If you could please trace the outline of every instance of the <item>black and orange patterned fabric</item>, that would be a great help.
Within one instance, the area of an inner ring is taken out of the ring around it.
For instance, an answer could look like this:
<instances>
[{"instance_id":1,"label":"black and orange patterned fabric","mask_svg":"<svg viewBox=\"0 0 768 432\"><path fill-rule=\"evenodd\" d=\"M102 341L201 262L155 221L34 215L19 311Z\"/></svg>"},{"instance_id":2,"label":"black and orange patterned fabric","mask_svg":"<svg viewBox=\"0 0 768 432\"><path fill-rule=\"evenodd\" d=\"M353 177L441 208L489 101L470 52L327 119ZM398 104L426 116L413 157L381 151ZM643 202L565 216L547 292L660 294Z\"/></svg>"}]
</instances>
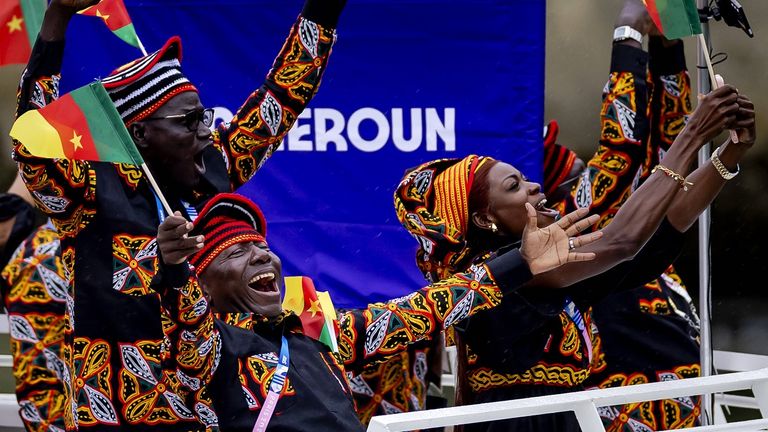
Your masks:
<instances>
[{"instance_id":1,"label":"black and orange patterned fabric","mask_svg":"<svg viewBox=\"0 0 768 432\"><path fill-rule=\"evenodd\" d=\"M19 413L27 431L64 431L68 424L73 424L75 413L72 404L71 387L65 385L65 377L69 370L65 366L72 350L66 348L64 342L65 334L71 334L71 324L67 310L72 308L73 300L69 289L66 269L61 261L59 240L54 227L48 223L39 228L19 245L8 264L2 271L2 278L7 290L4 294L4 305L8 313L13 371L16 385L15 390L20 409Z\"/></svg>"},{"instance_id":2,"label":"black and orange patterned fabric","mask_svg":"<svg viewBox=\"0 0 768 432\"><path fill-rule=\"evenodd\" d=\"M387 360L369 365L358 373L351 371L346 372L349 384L355 403L358 416L362 424L367 426L373 416L393 414L427 409L427 394L428 386L427 377L430 365L430 356L433 352L430 341L421 341L412 345L404 352L391 356Z\"/></svg>"},{"instance_id":3,"label":"black and orange patterned fabric","mask_svg":"<svg viewBox=\"0 0 768 432\"><path fill-rule=\"evenodd\" d=\"M592 321L590 306L610 293L629 290L657 276L679 252L683 236L664 220L654 236L634 259L623 263L604 273L583 281L566 290L529 290L524 288L509 296L497 308L477 314L457 327L462 345L458 354L466 358L466 369L462 375L469 390L463 403L480 403L560 393L582 389L593 371L601 365L603 344ZM444 260L440 251L450 250L454 256L461 256L462 262L483 260L488 251L467 252L461 233L455 234L435 210L436 184L433 179L445 170L445 164L455 165L456 161L439 160L424 164L408 173L398 187L395 197L395 205L399 219L406 229L416 237L420 246L417 259L425 276L454 264ZM634 118L633 112L646 109L646 100L636 97L633 91L634 82L630 74L615 73L611 77L612 91L607 96L603 114L606 119L604 135L617 143L627 141L632 144L614 153L600 152L593 163L605 167L606 173L593 169L596 195L577 195L573 198L610 203L621 202L622 197L614 198L608 195L618 188L617 180L621 174L640 170L631 166L632 161L640 162L646 151L641 136L648 133L648 124ZM546 430L577 431L578 425L572 412L463 426L464 431ZM612 71L623 71L623 61L631 66L632 59L620 54L614 56ZM463 205L459 199L454 205Z\"/></svg>"},{"instance_id":4,"label":"black and orange patterned fabric","mask_svg":"<svg viewBox=\"0 0 768 432\"><path fill-rule=\"evenodd\" d=\"M156 271L157 247L155 239L159 217L154 198L140 170L135 166L77 161L39 159L32 156L21 143L15 142L14 155L25 182L40 209L50 217L61 238L61 257L75 301L67 316L73 323L73 333L64 337L66 369L61 380L73 389L73 401L76 406L76 422L68 422L65 429L124 430L160 427L164 430L202 430L201 415L177 393L183 379L167 362L172 355L163 331L176 326L161 306L159 296L148 287ZM336 36L334 30L300 16L292 28L263 85L251 94L230 123L220 125L213 135L214 143L203 153L207 170L192 204L199 208L212 193L232 191L248 180L271 155L317 90ZM46 105L59 96L59 73L64 46L63 42L47 43L38 39L20 86L17 114ZM167 197L173 209L184 212L180 198L168 192Z\"/></svg>"},{"instance_id":5,"label":"black and orange patterned fabric","mask_svg":"<svg viewBox=\"0 0 768 432\"><path fill-rule=\"evenodd\" d=\"M603 227L611 221L620 207L649 174L682 129L692 109L690 81L686 68L682 42L665 48L658 39L652 37L648 54L639 49L616 44L613 49L611 74L603 92L600 145L576 184L569 200L559 204L563 214L581 206L602 217L596 227ZM692 301L674 267L670 266L659 278L635 289L612 294L594 306L592 314L599 330L601 346L599 357L585 386L603 388L653 382L668 381L700 376L698 339L699 323ZM600 413L608 432L668 430L694 426L701 411L698 398L683 398L604 408Z\"/></svg>"},{"instance_id":6,"label":"black and orange patterned fabric","mask_svg":"<svg viewBox=\"0 0 768 432\"><path fill-rule=\"evenodd\" d=\"M179 391L182 396L194 400L200 411L208 415L208 427L219 427L223 430L251 430L264 403L277 364L283 335L290 348L290 366L283 390L270 423L270 428L283 431L306 431L309 424L315 430L365 430L356 413L346 371L358 374L366 368L405 352L411 344L433 337L440 331L461 321L474 314L498 305L504 296L532 277L518 251L513 251L485 265L474 266L468 270L421 289L407 296L384 303L371 304L365 309L344 312L339 316L338 353L331 353L327 346L303 334L300 321L294 314L286 313L272 320L252 314L229 314L215 318L195 276L190 276L182 288L171 288L172 283L164 280L169 268L180 271L178 266L167 266L151 283L158 291L174 325L166 327L166 335L181 384Z\"/></svg>"},{"instance_id":7,"label":"black and orange patterned fabric","mask_svg":"<svg viewBox=\"0 0 768 432\"><path fill-rule=\"evenodd\" d=\"M577 388L588 376L594 351L591 317L581 312L580 306L558 293L543 296L531 295L523 290L506 296L499 308L475 316L455 328L460 332L464 344L460 346L460 362L467 362L460 386L472 394L472 402L503 400L529 396L529 387L545 386L554 392ZM476 172L493 159L471 155L461 159L444 159L427 162L408 172L395 191L394 202L399 221L420 243L416 256L417 265L428 280L438 280L453 271L460 271L475 262L485 261L490 251L478 250L467 241L468 200ZM453 339L452 328L445 334L448 339ZM487 425L467 426L484 429Z\"/></svg>"}]
</instances>

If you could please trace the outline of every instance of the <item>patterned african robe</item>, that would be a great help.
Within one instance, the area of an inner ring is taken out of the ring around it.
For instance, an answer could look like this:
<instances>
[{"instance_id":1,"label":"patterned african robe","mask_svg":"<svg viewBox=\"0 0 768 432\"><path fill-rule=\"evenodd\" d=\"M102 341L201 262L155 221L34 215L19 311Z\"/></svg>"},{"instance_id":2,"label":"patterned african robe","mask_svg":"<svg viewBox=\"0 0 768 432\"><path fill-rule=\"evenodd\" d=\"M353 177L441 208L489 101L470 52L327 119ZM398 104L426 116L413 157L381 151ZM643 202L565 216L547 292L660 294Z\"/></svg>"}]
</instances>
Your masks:
<instances>
[{"instance_id":1,"label":"patterned african robe","mask_svg":"<svg viewBox=\"0 0 768 432\"><path fill-rule=\"evenodd\" d=\"M51 432L62 431L74 421L74 412L71 402L71 386L64 385L69 371L65 366L67 359L71 359L71 350L64 346L65 330L71 328L68 320L71 315L65 312L73 307L73 299L69 291L67 272L61 260L59 240L54 227L49 223L39 228L20 245L2 272L2 280L6 287L4 298L10 324L10 337L16 395L20 406L20 416L27 431Z\"/></svg>"},{"instance_id":2,"label":"patterned african robe","mask_svg":"<svg viewBox=\"0 0 768 432\"><path fill-rule=\"evenodd\" d=\"M626 294L662 273L679 251L684 237L665 221L653 237L633 260L625 262L602 274L581 282L567 290L538 293L519 290L521 305L528 301L529 307L519 306L507 301L486 315L469 319L461 338L468 346L468 361L467 382L473 392L473 403L538 396L578 390L595 384L591 374L605 370L607 356L603 352L609 344L600 338L603 334L602 321L593 326L590 307L615 292ZM603 216L600 223L610 220L629 195L620 185L637 185L644 172L649 173L651 164L645 156L650 150L643 146L650 127L636 112L645 112L648 106L647 98L641 97L635 86L645 87L646 53L622 45L614 47L610 79L605 91L602 111L603 127L601 146L574 190L573 199ZM464 431L543 430L578 431L578 426L572 413L560 414L465 426ZM684 117L690 110L689 104L685 113L666 112L664 121L670 144L684 124ZM563 308L565 299L559 293L566 294L583 313L582 318L588 332L580 332L577 320ZM597 202L610 206L610 211L601 212ZM572 201L567 209L560 205L561 212L576 210ZM604 310L615 308L615 304L608 301ZM643 353L643 358L654 355L657 350ZM588 346L592 348L592 362L588 356ZM686 346L691 346L691 339L686 335ZM636 307L640 301L635 298L632 304ZM494 331L492 339L485 336ZM671 81L666 88L674 89Z\"/></svg>"},{"instance_id":3,"label":"patterned african robe","mask_svg":"<svg viewBox=\"0 0 768 432\"><path fill-rule=\"evenodd\" d=\"M603 93L600 145L572 191L571 198L560 205L563 213L579 208L589 208L591 213L601 215L597 228L606 226L635 189L646 179L682 130L692 109L690 80L686 70L683 43L665 49L657 40L652 40L648 54L639 49L623 46L614 47L611 73ZM601 388L681 379L700 376L698 335L699 321L690 297L674 267L670 266L660 277L636 289L612 295L593 307L593 316L599 330L601 348L598 360L586 385ZM601 416L608 432L662 430L692 427L700 414L699 397L657 401L601 409Z\"/></svg>"},{"instance_id":4,"label":"patterned african robe","mask_svg":"<svg viewBox=\"0 0 768 432\"><path fill-rule=\"evenodd\" d=\"M197 430L203 428L197 417L205 417L206 407L195 405L192 410L177 393L180 382L176 369L165 366L171 355L163 330L174 326L149 285L156 270L158 213L153 195L140 170L131 165L43 159L32 157L21 143L15 142L14 155L25 182L40 209L54 222L61 239L61 259L68 274L68 282L75 295L74 307L67 314L64 345L66 368L62 381L73 389L73 399L77 407L75 416L80 428L119 430L160 426L165 430ZM251 94L230 123L220 125L213 135L214 143L204 154L207 171L193 204L199 208L211 193L232 191L248 180L271 155L317 90L335 39L335 31L299 16L262 87ZM58 97L63 42L47 43L38 39L20 86L17 115L44 106ZM179 198L168 194L172 209L183 211ZM72 429L77 427L71 420L65 427Z\"/></svg>"},{"instance_id":5,"label":"patterned african robe","mask_svg":"<svg viewBox=\"0 0 768 432\"><path fill-rule=\"evenodd\" d=\"M498 305L504 296L531 278L530 274L518 251L512 251L494 263L504 262L504 272L492 263L478 266L400 298L340 314L338 340L340 352L333 354L327 346L302 334L300 320L294 315L284 314L270 321L252 314L231 314L215 319L196 278L165 277L170 273L189 270L178 266L167 266L151 284L161 293L163 303L170 313L173 325L166 328L181 384L180 390L188 393L198 403L208 407L207 401L213 401L213 411L206 411L208 427L231 431L251 431L266 397L278 360L281 344L281 335L285 335L290 349L290 366L284 388L270 423L270 429L282 431L331 430L347 431L364 430L355 411L350 387L357 384L347 382L345 371L357 372L404 352L410 344L432 337L438 332L470 316ZM178 284L183 288L169 288Z\"/></svg>"},{"instance_id":6,"label":"patterned african robe","mask_svg":"<svg viewBox=\"0 0 768 432\"><path fill-rule=\"evenodd\" d=\"M427 379L430 363L430 357L433 353L432 343L425 341L414 344L405 352L391 356L385 361L370 365L357 374L352 371L346 371L357 409L359 420L367 426L373 416L393 414L427 409L426 405L428 385Z\"/></svg>"}]
</instances>

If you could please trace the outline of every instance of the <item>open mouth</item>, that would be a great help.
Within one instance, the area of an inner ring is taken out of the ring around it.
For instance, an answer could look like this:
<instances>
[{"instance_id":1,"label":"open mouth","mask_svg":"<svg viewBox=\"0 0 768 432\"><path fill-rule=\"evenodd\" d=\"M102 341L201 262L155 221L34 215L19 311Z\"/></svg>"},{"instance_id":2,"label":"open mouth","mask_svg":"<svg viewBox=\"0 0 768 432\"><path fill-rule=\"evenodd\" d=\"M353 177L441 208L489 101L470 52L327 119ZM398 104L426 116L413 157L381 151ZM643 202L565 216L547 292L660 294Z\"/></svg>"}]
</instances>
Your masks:
<instances>
[{"instance_id":1,"label":"open mouth","mask_svg":"<svg viewBox=\"0 0 768 432\"><path fill-rule=\"evenodd\" d=\"M275 279L275 274L271 272L267 272L265 273L259 274L252 277L248 284L249 288L255 291L268 293L278 291Z\"/></svg>"},{"instance_id":2,"label":"open mouth","mask_svg":"<svg viewBox=\"0 0 768 432\"><path fill-rule=\"evenodd\" d=\"M559 216L559 211L546 207L547 203L547 198L542 198L534 207L539 214L549 217L556 218Z\"/></svg>"}]
</instances>

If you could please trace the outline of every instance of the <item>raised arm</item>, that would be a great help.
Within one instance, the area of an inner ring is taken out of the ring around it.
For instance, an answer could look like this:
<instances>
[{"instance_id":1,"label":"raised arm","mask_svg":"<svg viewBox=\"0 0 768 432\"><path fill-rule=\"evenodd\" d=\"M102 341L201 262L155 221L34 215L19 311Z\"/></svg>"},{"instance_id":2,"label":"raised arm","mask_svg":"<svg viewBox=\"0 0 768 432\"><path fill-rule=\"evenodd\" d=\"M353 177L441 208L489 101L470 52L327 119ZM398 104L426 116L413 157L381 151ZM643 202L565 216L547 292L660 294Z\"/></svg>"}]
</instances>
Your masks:
<instances>
[{"instance_id":1,"label":"raised arm","mask_svg":"<svg viewBox=\"0 0 768 432\"><path fill-rule=\"evenodd\" d=\"M14 158L17 162L23 179L38 206L56 225L61 236L64 237L76 234L86 223L95 210L95 176L87 162L44 159L31 156L22 143L14 141ZM60 72L64 51L64 38L70 18L77 11L98 2L98 0L53 0L46 11L41 30L21 80L17 100L17 117L31 109L40 109L59 97Z\"/></svg>"},{"instance_id":2,"label":"raised arm","mask_svg":"<svg viewBox=\"0 0 768 432\"><path fill-rule=\"evenodd\" d=\"M407 296L384 303L371 304L365 309L346 312L340 317L339 353L342 360L350 369L356 370L403 351L412 343L432 336L438 331L443 330L479 312L499 305L502 300L516 302L522 312L534 306L514 295L518 288L530 279L533 274L543 273L569 262L591 260L595 255L576 252L568 243L572 240L576 249L602 237L601 231L574 238L578 233L595 223L597 215L582 220L588 211L582 209L568 215L559 221L542 230L536 227L537 219L536 212L531 205L527 204L529 220L524 232L521 249L515 249L498 256L483 264L474 265L468 270L414 292Z\"/></svg>"},{"instance_id":3,"label":"raised arm","mask_svg":"<svg viewBox=\"0 0 768 432\"><path fill-rule=\"evenodd\" d=\"M605 227L612 220L619 208L628 198L636 184L646 157L645 144L648 140L649 127L648 114L648 91L646 79L646 68L648 56L641 48L621 43L613 43L611 59L610 75L603 94L600 115L600 134L599 143L595 153L587 163L586 170L571 193L573 204L576 208L588 208L591 213L601 215L596 227Z\"/></svg>"},{"instance_id":4,"label":"raised arm","mask_svg":"<svg viewBox=\"0 0 768 432\"><path fill-rule=\"evenodd\" d=\"M246 182L266 161L278 147L289 130L317 92L336 37L335 27L347 0L307 0L300 16L291 29L288 38L276 58L263 84L249 96L230 123L221 125L214 134L214 144L226 158L232 187L236 188Z\"/></svg>"},{"instance_id":5,"label":"raised arm","mask_svg":"<svg viewBox=\"0 0 768 432\"><path fill-rule=\"evenodd\" d=\"M738 134L739 142L735 143L729 138L722 146L713 151L715 158L709 162L696 169L686 180L695 185L687 192L678 192L668 214L668 219L673 226L680 231L686 231L697 219L703 210L710 205L732 174L739 171L739 163L748 150L755 144L755 115L753 103L744 95L740 95L737 102L739 107L736 121L734 127ZM716 168L717 159L720 163L720 169Z\"/></svg>"},{"instance_id":6,"label":"raised arm","mask_svg":"<svg viewBox=\"0 0 768 432\"><path fill-rule=\"evenodd\" d=\"M210 380L216 368L216 355L220 348L220 336L214 325L213 313L196 278L190 271L186 256L200 249L196 246L202 243L202 239L194 237L186 238L193 225L176 212L159 226L157 239L159 252L158 261L159 270L151 282L152 288L160 294L162 306L166 309L174 325L164 326L163 331L170 341L172 358L177 368L177 374L185 392L196 392Z\"/></svg>"},{"instance_id":7,"label":"raised arm","mask_svg":"<svg viewBox=\"0 0 768 432\"><path fill-rule=\"evenodd\" d=\"M666 216L680 189L691 189L674 173L685 173L694 162L698 150L704 144L732 125L736 118L739 108L736 102L738 94L733 86L724 86L703 97L685 129L680 134L661 162L665 170L656 170L635 192L620 209L610 224L603 230L604 235L602 239L584 248L584 251L597 253L597 258L589 263L570 263L557 270L540 275L532 282L535 286L564 287L600 273L637 254L659 226ZM706 198L699 196L698 200Z\"/></svg>"}]
</instances>

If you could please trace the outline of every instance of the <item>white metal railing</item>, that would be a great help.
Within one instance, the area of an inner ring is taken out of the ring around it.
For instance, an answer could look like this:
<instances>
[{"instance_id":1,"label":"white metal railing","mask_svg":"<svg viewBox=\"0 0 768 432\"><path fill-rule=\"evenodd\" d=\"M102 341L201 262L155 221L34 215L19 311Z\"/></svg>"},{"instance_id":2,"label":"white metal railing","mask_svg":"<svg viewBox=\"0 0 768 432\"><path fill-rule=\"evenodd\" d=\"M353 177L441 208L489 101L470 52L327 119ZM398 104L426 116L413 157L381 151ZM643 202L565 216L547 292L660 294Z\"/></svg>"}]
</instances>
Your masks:
<instances>
[{"instance_id":1,"label":"white metal railing","mask_svg":"<svg viewBox=\"0 0 768 432\"><path fill-rule=\"evenodd\" d=\"M606 432L596 409L601 407L696 395L720 393L747 389L751 389L755 396L755 402L763 417L768 417L768 367L754 371L731 373L722 375L598 390L593 390L515 400L374 417L368 428L368 432L393 432L476 423L568 411L574 411L583 432ZM768 427L768 418L689 429L695 431L753 431Z\"/></svg>"},{"instance_id":2,"label":"white metal railing","mask_svg":"<svg viewBox=\"0 0 768 432\"><path fill-rule=\"evenodd\" d=\"M747 431L768 430L768 419L762 419L726 424L721 407L726 406L754 409L760 409L765 418L768 410L768 356L731 352L715 351L714 362L718 370L739 372L717 376L602 390L597 390L518 400L376 417L368 428L369 432L390 431L404 431L414 429L455 425L564 411L575 411L582 425L583 432L604 431L596 410L597 407L616 405L647 400L662 399L708 393L719 393L752 388L757 398L725 394L715 394L716 411L715 415L718 425L704 428L692 428L687 431ZM0 394L0 427L22 427L15 394ZM455 348L446 348L445 368L442 380L444 386L449 387L454 385L456 357ZM9 329L7 315L0 313L0 333L8 334ZM0 355L0 368L10 368L12 363L11 355Z\"/></svg>"}]
</instances>

